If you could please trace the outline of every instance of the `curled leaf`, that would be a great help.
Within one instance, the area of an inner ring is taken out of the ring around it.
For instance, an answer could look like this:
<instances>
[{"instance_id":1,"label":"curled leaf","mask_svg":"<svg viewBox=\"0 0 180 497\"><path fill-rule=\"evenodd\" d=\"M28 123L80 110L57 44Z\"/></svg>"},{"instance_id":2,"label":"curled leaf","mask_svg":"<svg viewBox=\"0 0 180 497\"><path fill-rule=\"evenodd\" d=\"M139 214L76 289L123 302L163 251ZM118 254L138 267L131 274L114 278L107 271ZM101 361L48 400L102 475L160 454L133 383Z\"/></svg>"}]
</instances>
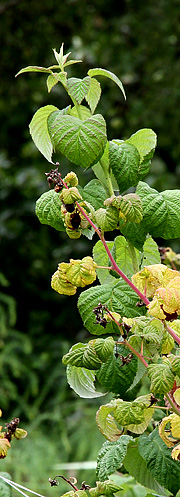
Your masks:
<instances>
[{"instance_id":1,"label":"curled leaf","mask_svg":"<svg viewBox=\"0 0 180 497\"><path fill-rule=\"evenodd\" d=\"M27 431L23 429L19 428L16 428L16 430L14 434L14 437L19 440L25 438L27 435Z\"/></svg>"},{"instance_id":2,"label":"curled leaf","mask_svg":"<svg viewBox=\"0 0 180 497\"><path fill-rule=\"evenodd\" d=\"M115 484L113 480L106 480L102 482L98 481L96 483L97 486L89 489L89 494L90 492L91 497L100 497L102 494L102 496L113 497L114 493L116 493L122 489L119 485Z\"/></svg>"},{"instance_id":3,"label":"curled leaf","mask_svg":"<svg viewBox=\"0 0 180 497\"><path fill-rule=\"evenodd\" d=\"M115 229L116 229L118 223L119 217L117 209L114 207L107 207L107 209L101 208L96 211L94 217L95 217L95 221L99 228L103 231L112 231Z\"/></svg>"},{"instance_id":4,"label":"curled leaf","mask_svg":"<svg viewBox=\"0 0 180 497\"><path fill-rule=\"evenodd\" d=\"M9 441L5 438L0 438L0 459L2 459L6 457L7 456L7 452L8 450L11 446Z\"/></svg>"},{"instance_id":5,"label":"curled leaf","mask_svg":"<svg viewBox=\"0 0 180 497\"><path fill-rule=\"evenodd\" d=\"M82 200L82 197L79 192L75 185L73 186L68 189L64 188L61 193L60 196L61 199L64 204L72 204L76 201Z\"/></svg>"},{"instance_id":6,"label":"curled leaf","mask_svg":"<svg viewBox=\"0 0 180 497\"><path fill-rule=\"evenodd\" d=\"M112 202L112 205L119 209L120 213L120 218L124 215L125 222L131 222L140 223L143 217L143 212L142 203L140 199L137 194L131 193L126 195L122 196L121 195L114 198Z\"/></svg>"},{"instance_id":7,"label":"curled leaf","mask_svg":"<svg viewBox=\"0 0 180 497\"><path fill-rule=\"evenodd\" d=\"M92 284L96 279L96 274L95 270L97 266L96 264L90 256L85 256L82 260L78 260L70 259L70 263L67 268L66 273L67 280L78 287L84 287L84 286Z\"/></svg>"},{"instance_id":8,"label":"curled leaf","mask_svg":"<svg viewBox=\"0 0 180 497\"><path fill-rule=\"evenodd\" d=\"M165 358L162 363L154 364L149 365L147 369L148 371L148 375L151 381L151 391L154 393L158 393L165 394L171 390L173 386L174 382L174 375L173 373L171 364L169 360Z\"/></svg>"},{"instance_id":9,"label":"curled leaf","mask_svg":"<svg viewBox=\"0 0 180 497\"><path fill-rule=\"evenodd\" d=\"M64 277L64 274L60 272L59 268L53 275L51 281L51 286L54 290L60 294L69 295L73 295L76 293L77 289L77 287L72 285L71 283L66 280L66 277Z\"/></svg>"}]
</instances>

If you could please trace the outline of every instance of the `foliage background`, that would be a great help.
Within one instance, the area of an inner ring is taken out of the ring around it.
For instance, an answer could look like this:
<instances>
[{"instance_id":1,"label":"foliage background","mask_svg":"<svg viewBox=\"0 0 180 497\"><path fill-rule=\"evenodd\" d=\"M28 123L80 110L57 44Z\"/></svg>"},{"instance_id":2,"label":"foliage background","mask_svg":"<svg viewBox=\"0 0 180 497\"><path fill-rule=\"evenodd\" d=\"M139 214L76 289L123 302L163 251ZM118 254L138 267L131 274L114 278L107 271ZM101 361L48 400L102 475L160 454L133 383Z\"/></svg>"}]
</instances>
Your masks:
<instances>
[{"instance_id":1,"label":"foliage background","mask_svg":"<svg viewBox=\"0 0 180 497\"><path fill-rule=\"evenodd\" d=\"M34 214L35 201L47 188L44 174L50 167L31 142L28 126L34 112L40 107L48 103L62 108L70 103L62 87L55 87L48 96L44 75L34 74L23 75L15 80L14 76L21 68L30 65L48 66L54 63L52 48L58 49L64 40L65 52L72 51L73 57L84 60L82 64L72 67L73 75L83 78L90 67L104 67L116 73L123 82L127 96L127 103L113 83L105 83L102 78L103 96L97 110L107 118L109 138L125 138L142 127L151 127L159 135L157 152L147 179L148 183L159 190L180 187L180 142L179 138L180 120L179 106L180 100L180 44L180 0L139 1L123 0L118 4L113 0L46 0L42 2L19 0L4 0L0 6L0 33L1 53L0 108L1 122L0 145L1 208L0 217L1 284L0 303L0 366L1 378L0 393L3 422L10 421L12 416L20 416L22 427L29 429L29 437L12 448L1 470L10 472L17 481L31 484L33 489L48 493L47 475L53 476L53 469L58 462L94 459L103 440L95 425L94 416L99 401L84 402L71 393L66 383L65 370L61 363L61 358L71 344L87 337L76 308L76 297L60 297L50 289L51 276L59 262L86 255L91 252L91 244L82 238L75 243L49 227L40 225ZM94 474L81 473L80 478L94 484ZM60 161L63 174L72 169L65 159ZM90 173L79 172L82 184L91 179ZM179 252L179 239L174 246ZM53 489L53 496L60 490Z\"/></svg>"}]
</instances>

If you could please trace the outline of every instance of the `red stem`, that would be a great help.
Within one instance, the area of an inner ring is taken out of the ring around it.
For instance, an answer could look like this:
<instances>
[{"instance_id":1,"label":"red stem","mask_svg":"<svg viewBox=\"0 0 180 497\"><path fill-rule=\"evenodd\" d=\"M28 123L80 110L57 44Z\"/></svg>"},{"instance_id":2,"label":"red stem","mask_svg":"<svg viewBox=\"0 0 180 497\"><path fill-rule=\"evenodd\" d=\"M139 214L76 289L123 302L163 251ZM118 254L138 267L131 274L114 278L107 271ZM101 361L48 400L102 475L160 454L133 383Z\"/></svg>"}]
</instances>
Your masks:
<instances>
[{"instance_id":1,"label":"red stem","mask_svg":"<svg viewBox=\"0 0 180 497\"><path fill-rule=\"evenodd\" d=\"M114 269L124 280L133 290L145 304L147 306L150 302L147 297L143 294L138 289L132 282L120 269L116 263L111 253L103 235L101 232L85 212L84 210L76 200L76 204L78 208L83 215L94 229L95 231L98 235L102 242L110 260L112 264L112 269ZM173 337L176 342L180 345L180 339L173 330L170 326L165 323L164 324L165 326L170 335ZM68 189L67 183L63 182L66 189Z\"/></svg>"},{"instance_id":2,"label":"red stem","mask_svg":"<svg viewBox=\"0 0 180 497\"><path fill-rule=\"evenodd\" d=\"M76 202L76 204L78 208L94 229L98 235L102 242L110 260L112 264L112 268L116 271L133 290L146 305L150 303L146 296L141 293L138 289L131 281L120 269L116 263L112 255L106 242L104 237L101 232L97 227L90 219L78 202Z\"/></svg>"}]
</instances>

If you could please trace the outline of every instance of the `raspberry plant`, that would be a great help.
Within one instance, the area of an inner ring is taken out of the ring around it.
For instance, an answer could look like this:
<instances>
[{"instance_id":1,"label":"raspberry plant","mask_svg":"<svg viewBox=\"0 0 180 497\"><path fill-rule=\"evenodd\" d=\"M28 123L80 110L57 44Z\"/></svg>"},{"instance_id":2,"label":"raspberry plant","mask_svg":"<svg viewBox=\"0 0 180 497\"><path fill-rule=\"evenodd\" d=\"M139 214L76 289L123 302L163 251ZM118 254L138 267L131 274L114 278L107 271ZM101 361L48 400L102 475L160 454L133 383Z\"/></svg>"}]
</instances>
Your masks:
<instances>
[{"instance_id":1,"label":"raspberry plant","mask_svg":"<svg viewBox=\"0 0 180 497\"><path fill-rule=\"evenodd\" d=\"M20 70L18 74L32 71L46 73L48 92L57 84L61 84L71 99L71 104L60 110L52 105L46 105L35 113L30 124L30 132L35 145L53 167L46 175L50 187L36 202L36 213L41 223L46 224L59 231L65 231L69 237L75 240L82 236L91 239L96 235L92 256L86 256L81 260L70 259L69 263L61 262L52 277L52 288L61 295L74 295L79 288L94 284L81 292L77 304L84 325L93 337L89 343L76 343L62 359L67 368L67 380L71 388L84 399L104 396L106 392L112 392L112 400L99 408L96 417L98 428L106 439L97 457L97 487L90 490L86 484L80 490L76 487L66 495L86 497L88 490L93 497L112 494L121 488L114 483L112 475L118 470L133 476L135 480L146 487L148 495L176 495L180 487L180 357L179 353L180 337L180 289L179 256L169 247L159 249L153 237L167 240L180 237L180 190L156 191L143 181L149 170L156 145L156 135L153 130L147 128L137 131L126 140L116 138L108 142L105 118L95 111L101 96L100 76L110 79L117 85L125 98L124 88L118 77L108 70L98 68L90 69L84 78L68 77L67 66L81 61L69 60L69 54L63 55L63 43L59 52L53 50L57 63L47 68L32 66ZM81 188L76 173L76 165L86 169L91 167L96 177ZM62 179L60 165L52 161L54 150L59 156L63 155L70 161L70 172ZM138 394L143 377L148 377L149 393L142 395ZM115 230L115 239L108 242L108 234ZM96 380L100 386L97 391Z\"/></svg>"}]
</instances>

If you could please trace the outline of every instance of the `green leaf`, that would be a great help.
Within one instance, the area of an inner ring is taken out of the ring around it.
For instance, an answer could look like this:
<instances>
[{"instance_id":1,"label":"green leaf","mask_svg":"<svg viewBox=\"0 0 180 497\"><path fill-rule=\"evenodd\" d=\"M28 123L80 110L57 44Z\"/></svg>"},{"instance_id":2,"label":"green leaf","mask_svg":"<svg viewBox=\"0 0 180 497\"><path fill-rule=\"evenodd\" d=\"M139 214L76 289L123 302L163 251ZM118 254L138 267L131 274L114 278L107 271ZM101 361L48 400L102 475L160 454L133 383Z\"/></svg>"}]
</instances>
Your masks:
<instances>
[{"instance_id":1,"label":"green leaf","mask_svg":"<svg viewBox=\"0 0 180 497\"><path fill-rule=\"evenodd\" d=\"M135 479L138 482L145 487L151 489L156 492L161 496L167 495L163 487L159 485L158 481L155 478L151 473L147 467L146 461L140 454L138 448L138 441L137 437L135 441L128 444L127 453L124 459L123 463L125 468Z\"/></svg>"},{"instance_id":2,"label":"green leaf","mask_svg":"<svg viewBox=\"0 0 180 497\"><path fill-rule=\"evenodd\" d=\"M106 395L106 393L103 393L96 391L94 383L95 381L95 374L93 371L83 368L69 365L68 367L67 365L67 379L68 383L73 390L82 398L95 398L100 397Z\"/></svg>"},{"instance_id":3,"label":"green leaf","mask_svg":"<svg viewBox=\"0 0 180 497\"><path fill-rule=\"evenodd\" d=\"M140 223L143 217L142 203L141 202L140 198L134 193L129 193L129 194L122 196L121 195L114 198L112 205L113 205L118 208L120 212L120 216L123 214L122 220L121 218L119 219L123 222L121 223L124 224L129 221L130 222Z\"/></svg>"},{"instance_id":4,"label":"green leaf","mask_svg":"<svg viewBox=\"0 0 180 497\"><path fill-rule=\"evenodd\" d=\"M107 390L120 395L122 398L126 397L126 392L131 385L136 375L137 369L137 359L134 355L130 363L122 365L122 361L120 357L116 358L113 353L106 362L107 363L102 364L99 370L96 375L99 383ZM127 348L122 345L118 344L117 349L117 353L123 356L127 356L129 352Z\"/></svg>"},{"instance_id":5,"label":"green leaf","mask_svg":"<svg viewBox=\"0 0 180 497\"><path fill-rule=\"evenodd\" d=\"M104 76L110 79L115 83L116 83L118 87L119 87L123 94L125 99L126 99L125 91L122 83L118 77L113 73L110 71L100 68L93 68L88 71L88 75L91 77L96 76Z\"/></svg>"},{"instance_id":6,"label":"green leaf","mask_svg":"<svg viewBox=\"0 0 180 497\"><path fill-rule=\"evenodd\" d=\"M97 486L89 489L89 494L90 492L91 497L98 497L102 496L109 497L114 497L114 494L123 489L112 480L107 480L102 482L98 481L96 483Z\"/></svg>"},{"instance_id":7,"label":"green leaf","mask_svg":"<svg viewBox=\"0 0 180 497\"><path fill-rule=\"evenodd\" d=\"M113 353L115 343L113 338L109 336L105 339L99 338L92 340L90 342L94 348L98 357L99 357L102 362L106 362L111 354Z\"/></svg>"},{"instance_id":8,"label":"green leaf","mask_svg":"<svg viewBox=\"0 0 180 497\"><path fill-rule=\"evenodd\" d=\"M164 363L153 364L149 365L147 369L148 371L148 375L151 381L151 391L154 393L158 393L165 394L171 390L173 386L174 382L174 376L171 365L168 359L164 359Z\"/></svg>"},{"instance_id":9,"label":"green leaf","mask_svg":"<svg viewBox=\"0 0 180 497\"><path fill-rule=\"evenodd\" d=\"M161 262L160 254L159 252L157 243L154 241L152 237L148 237L145 242L143 246L143 256L141 264L141 269L145 266L157 264L160 264Z\"/></svg>"},{"instance_id":10,"label":"green leaf","mask_svg":"<svg viewBox=\"0 0 180 497\"><path fill-rule=\"evenodd\" d=\"M174 341L173 337L166 331L164 331L164 332L161 344L161 353L164 354L169 354L172 350L173 349L175 344ZM172 369L173 371L173 368Z\"/></svg>"},{"instance_id":11,"label":"green leaf","mask_svg":"<svg viewBox=\"0 0 180 497\"><path fill-rule=\"evenodd\" d=\"M58 110L56 106L50 105L46 105L48 106L41 107L34 115L29 126L31 136L35 144L38 149L44 156L49 162L53 163L52 160L52 156L53 148L51 140L49 134L47 124L47 120L51 113ZM61 112L63 111L58 111Z\"/></svg>"},{"instance_id":12,"label":"green leaf","mask_svg":"<svg viewBox=\"0 0 180 497\"><path fill-rule=\"evenodd\" d=\"M11 497L12 495L12 487L1 478L0 479L0 496L3 497ZM8 473L4 472L0 472L0 478L1 476L9 480L11 480L11 476Z\"/></svg>"},{"instance_id":13,"label":"green leaf","mask_svg":"<svg viewBox=\"0 0 180 497\"><path fill-rule=\"evenodd\" d=\"M142 222L144 227L152 236L165 238L166 239L176 238L180 236L180 225L179 221L180 215L180 190L167 190L160 193L153 189L147 184L143 182L139 182L136 192L141 199L143 206L144 217Z\"/></svg>"},{"instance_id":14,"label":"green leaf","mask_svg":"<svg viewBox=\"0 0 180 497\"><path fill-rule=\"evenodd\" d=\"M100 240L94 245L93 250L93 257L94 261L97 265L102 266L108 267L109 263L109 258L107 253L101 240ZM99 280L101 284L101 285L115 282L115 280L108 269L101 269L97 268L96 271ZM112 242L107 242L108 247L111 251L112 249L114 244L113 240Z\"/></svg>"},{"instance_id":15,"label":"green leaf","mask_svg":"<svg viewBox=\"0 0 180 497\"><path fill-rule=\"evenodd\" d=\"M93 312L93 308L97 306L100 301L102 305L106 305L110 311L117 312L124 316L129 317L134 317L138 315L141 315L142 311L136 307L136 305L138 298L131 288L123 280L119 279L117 283L112 283L104 285L98 286L93 287L81 293L78 301L78 305L79 311L83 321L84 325L88 330L92 334L98 335L107 334L112 334L118 332L117 326L114 327L112 321L108 323L105 329L100 325L95 323L95 317Z\"/></svg>"},{"instance_id":16,"label":"green leaf","mask_svg":"<svg viewBox=\"0 0 180 497\"><path fill-rule=\"evenodd\" d=\"M80 343L73 345L68 353L64 355L62 360L63 364L70 364L77 367L83 367L92 370L96 370L100 368L103 362L106 362L110 355L111 355L114 348L114 341L112 337L108 337L105 339L98 339L92 340L87 344Z\"/></svg>"},{"instance_id":17,"label":"green leaf","mask_svg":"<svg viewBox=\"0 0 180 497\"><path fill-rule=\"evenodd\" d=\"M77 110L77 108L76 106L72 107L72 108L69 113L72 116L79 118L78 110L79 110L79 112L81 116L81 120L84 121L91 117L92 116L91 112L89 108L83 105L80 105L80 107L79 105Z\"/></svg>"},{"instance_id":18,"label":"green leaf","mask_svg":"<svg viewBox=\"0 0 180 497\"><path fill-rule=\"evenodd\" d=\"M55 68L59 69L59 68L58 64L57 66L53 66L52 68L46 68L38 66L28 66L22 69L17 73L15 77L16 77L21 74L23 73L30 72L37 72L46 73L50 73L53 71L50 69Z\"/></svg>"},{"instance_id":19,"label":"green leaf","mask_svg":"<svg viewBox=\"0 0 180 497\"><path fill-rule=\"evenodd\" d=\"M69 78L67 82L67 87L68 93L72 99L75 99L78 104L81 104L82 100L86 97L90 88L90 77L88 76L82 79L78 78Z\"/></svg>"},{"instance_id":20,"label":"green leaf","mask_svg":"<svg viewBox=\"0 0 180 497\"><path fill-rule=\"evenodd\" d=\"M85 168L90 167L93 163L97 162L103 153L107 138L106 135L106 124L103 116L99 114L95 115L84 121L73 116L67 115L62 115L58 110L49 116L48 123L48 129L55 150L63 154L71 161L75 164Z\"/></svg>"},{"instance_id":21,"label":"green leaf","mask_svg":"<svg viewBox=\"0 0 180 497\"><path fill-rule=\"evenodd\" d=\"M53 73L48 76L47 80L47 84L48 92L50 92L53 87L59 82L60 82L64 85L62 86L66 86L67 78L67 73L63 72L58 72L60 73Z\"/></svg>"},{"instance_id":22,"label":"green leaf","mask_svg":"<svg viewBox=\"0 0 180 497\"><path fill-rule=\"evenodd\" d=\"M100 162L96 163L92 168L95 175L100 181L106 189L109 195L109 186L108 179L110 175L110 177L114 190L118 190L118 185L112 172L109 167L109 142L107 142L106 145L104 152L100 160Z\"/></svg>"},{"instance_id":23,"label":"green leaf","mask_svg":"<svg viewBox=\"0 0 180 497\"><path fill-rule=\"evenodd\" d=\"M88 92L85 96L86 101L87 101L92 113L94 113L95 110L99 101L101 94L101 87L99 82L94 78L90 78L90 87Z\"/></svg>"},{"instance_id":24,"label":"green leaf","mask_svg":"<svg viewBox=\"0 0 180 497\"><path fill-rule=\"evenodd\" d=\"M99 209L102 205L107 196L104 188L100 181L96 179L94 179L87 183L84 188L78 188L83 199L84 200L88 202L93 206L95 210Z\"/></svg>"},{"instance_id":25,"label":"green leaf","mask_svg":"<svg viewBox=\"0 0 180 497\"><path fill-rule=\"evenodd\" d=\"M129 244L125 237L121 236L119 236L114 239L113 256L117 264L121 270L123 272L130 278L135 271L134 262L134 260L132 260ZM136 264L140 264L140 255L139 251L135 248L135 252Z\"/></svg>"},{"instance_id":26,"label":"green leaf","mask_svg":"<svg viewBox=\"0 0 180 497\"><path fill-rule=\"evenodd\" d=\"M99 409L96 416L96 420L99 428L102 434L110 441L116 441L121 433L117 427L116 422L122 427L126 427L127 430L138 434L143 433L146 429L153 415L154 411L154 407L150 407L150 403L151 395L149 394L144 396L139 397L132 402L124 401L118 398L105 405L102 405ZM110 414L113 413L113 416Z\"/></svg>"},{"instance_id":27,"label":"green leaf","mask_svg":"<svg viewBox=\"0 0 180 497\"><path fill-rule=\"evenodd\" d=\"M140 432L144 432L149 422L152 417L154 411L154 407L150 408L150 399L151 397L149 393L148 395L141 396L137 398L132 402L126 401L122 401L121 399L117 399L115 408L113 412L114 417L117 422L122 426L126 426L128 430L138 433L139 431L135 428L143 426L143 430ZM144 423L147 425L144 427ZM148 423L145 422L148 420Z\"/></svg>"},{"instance_id":28,"label":"green leaf","mask_svg":"<svg viewBox=\"0 0 180 497\"><path fill-rule=\"evenodd\" d=\"M104 232L113 231L117 227L119 219L119 215L118 210L114 207L110 206L106 208L101 208L96 211L94 215L96 225Z\"/></svg>"},{"instance_id":29,"label":"green leaf","mask_svg":"<svg viewBox=\"0 0 180 497\"><path fill-rule=\"evenodd\" d=\"M128 445L131 439L132 440L134 439L128 435L122 435L116 442L112 442L106 441L103 445L101 449L98 454L97 460L97 464L96 475L99 480L103 481L116 471L120 469L123 463L124 458L126 454Z\"/></svg>"},{"instance_id":30,"label":"green leaf","mask_svg":"<svg viewBox=\"0 0 180 497\"><path fill-rule=\"evenodd\" d=\"M126 142L127 143L134 145L137 149L140 155L141 160L140 161L139 176L139 180L143 179L143 178L148 172L151 161L150 160L152 159L157 142L157 137L155 133L152 129L147 129L145 128L138 131L129 138Z\"/></svg>"},{"instance_id":31,"label":"green leaf","mask_svg":"<svg viewBox=\"0 0 180 497\"><path fill-rule=\"evenodd\" d=\"M63 364L68 365L72 365L78 367L85 368L89 370L95 370L99 369L102 363L102 362L97 355L95 350L94 347L92 347L90 343L88 344L79 343L74 345L73 345L70 350L67 354L63 356L62 360Z\"/></svg>"},{"instance_id":32,"label":"green leaf","mask_svg":"<svg viewBox=\"0 0 180 497\"><path fill-rule=\"evenodd\" d=\"M171 363L172 367L172 369L173 373L179 377L180 379L180 357L178 356L176 356L172 354L168 357Z\"/></svg>"},{"instance_id":33,"label":"green leaf","mask_svg":"<svg viewBox=\"0 0 180 497\"><path fill-rule=\"evenodd\" d=\"M126 225L122 226L121 227L121 231L122 233L133 245L135 247L141 251L142 251L143 247L144 244L146 239L147 231L143 224L143 220L142 222L137 224L133 222L127 222Z\"/></svg>"},{"instance_id":34,"label":"green leaf","mask_svg":"<svg viewBox=\"0 0 180 497\"><path fill-rule=\"evenodd\" d=\"M133 382L127 391L127 394L131 394L131 392L136 386L144 375L146 371L146 368L142 362L138 359L137 367L137 371L135 376Z\"/></svg>"},{"instance_id":35,"label":"green leaf","mask_svg":"<svg viewBox=\"0 0 180 497\"><path fill-rule=\"evenodd\" d=\"M139 450L140 454L146 462L148 469L154 478L164 487L170 491L175 496L180 487L180 477L179 462L172 459L171 454L171 448L168 448L159 435L158 428L157 428L148 436L143 435L139 437Z\"/></svg>"},{"instance_id":36,"label":"green leaf","mask_svg":"<svg viewBox=\"0 0 180 497\"><path fill-rule=\"evenodd\" d=\"M144 316L142 317L138 317L134 319L134 323L131 329L131 333L135 335L140 337L141 339L145 338L144 339L149 342L155 343L160 346L162 340L164 336L164 326L162 322L158 319L149 317L148 316Z\"/></svg>"},{"instance_id":37,"label":"green leaf","mask_svg":"<svg viewBox=\"0 0 180 497\"><path fill-rule=\"evenodd\" d=\"M101 405L99 409L96 414L96 421L99 429L102 434L110 441L117 441L122 433L117 426L117 425L112 415L110 414L115 406L113 408L113 402L110 403L105 405Z\"/></svg>"},{"instance_id":38,"label":"green leaf","mask_svg":"<svg viewBox=\"0 0 180 497\"><path fill-rule=\"evenodd\" d=\"M114 141L109 142L109 158L110 166L117 182L119 189L121 193L132 186L136 186L139 180L139 174L140 156L137 148L133 145L123 142L119 141L119 143Z\"/></svg>"},{"instance_id":39,"label":"green leaf","mask_svg":"<svg viewBox=\"0 0 180 497\"><path fill-rule=\"evenodd\" d=\"M53 190L49 190L49 191L42 194L40 198L37 200L36 205L36 215L38 216L39 220L42 224L46 224L49 225L59 231L65 231L65 228L61 213L61 201L58 193L57 193Z\"/></svg>"}]
</instances>

